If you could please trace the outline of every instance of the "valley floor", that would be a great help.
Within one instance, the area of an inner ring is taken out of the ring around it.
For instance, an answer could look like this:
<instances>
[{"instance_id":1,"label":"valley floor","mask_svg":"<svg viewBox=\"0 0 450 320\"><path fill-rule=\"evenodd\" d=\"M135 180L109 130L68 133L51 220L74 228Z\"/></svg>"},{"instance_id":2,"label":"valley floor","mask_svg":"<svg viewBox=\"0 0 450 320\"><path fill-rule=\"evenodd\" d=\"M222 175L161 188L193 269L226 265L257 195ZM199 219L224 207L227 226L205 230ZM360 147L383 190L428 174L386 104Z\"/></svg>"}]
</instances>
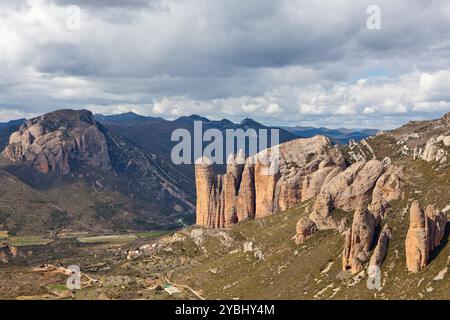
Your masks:
<instances>
[{"instance_id":1,"label":"valley floor","mask_svg":"<svg viewBox=\"0 0 450 320\"><path fill-rule=\"evenodd\" d=\"M416 274L406 272L403 245L406 232L402 208L406 203L395 203L387 216L396 236L392 241L385 261L382 266L381 289L369 290L367 283L367 275L364 271L353 276L347 271L342 271L341 260L343 245L343 236L333 231L321 231L298 247L292 240L296 222L304 213L305 205L264 219L241 223L228 230L208 230L192 227L154 239L134 239L126 243L82 242L72 239L65 239L41 246L21 246L17 255L29 255L29 259L19 260L0 265L0 298L5 299L450 299L450 280L448 270L450 259L450 247L448 243L448 227L445 240L425 270ZM65 283L69 277L64 269L71 265L79 266L82 273L82 290L68 290Z\"/></svg>"}]
</instances>

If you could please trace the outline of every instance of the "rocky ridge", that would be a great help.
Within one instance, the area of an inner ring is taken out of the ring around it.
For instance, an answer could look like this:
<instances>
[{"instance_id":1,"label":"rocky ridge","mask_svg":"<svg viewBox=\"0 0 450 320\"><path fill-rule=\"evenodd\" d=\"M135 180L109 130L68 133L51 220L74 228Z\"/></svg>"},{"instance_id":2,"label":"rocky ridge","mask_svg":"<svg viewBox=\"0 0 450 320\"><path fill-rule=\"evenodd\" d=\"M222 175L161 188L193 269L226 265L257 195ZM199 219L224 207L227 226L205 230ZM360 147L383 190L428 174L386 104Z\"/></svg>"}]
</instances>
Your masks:
<instances>
[{"instance_id":1,"label":"rocky ridge","mask_svg":"<svg viewBox=\"0 0 450 320\"><path fill-rule=\"evenodd\" d=\"M84 230L115 230L153 228L171 228L182 224L183 218L192 219L194 211L194 181L170 163L147 151L134 142L112 132L100 123L96 122L91 112L86 110L59 110L26 121L10 134L9 140L0 157L0 171L14 178L3 185L4 199L0 204L0 222L6 230L17 232L44 233L54 229L69 228ZM33 219L29 219L30 208L36 207L36 203L41 204ZM83 198L82 202L74 199Z\"/></svg>"},{"instance_id":2,"label":"rocky ridge","mask_svg":"<svg viewBox=\"0 0 450 320\"><path fill-rule=\"evenodd\" d=\"M259 218L306 203L306 215L297 222L294 242L301 244L320 230L335 230L344 235L344 247L342 255L342 270L348 270L353 274L359 274L367 265L380 267L386 255L390 240L395 234L386 223L385 215L391 203L398 200L407 201L404 186L403 167L392 163L406 158L408 162L416 158L446 166L450 136L450 113L440 119L409 124L404 127L388 132L381 132L375 137L371 137L358 143L352 142L349 148L334 148L320 137L315 140L301 139L280 145L280 171L274 176L263 176L258 172L263 165L257 158L248 160L238 165L231 161L232 165L225 176L214 176L211 165L197 164L197 185L202 195L197 203L197 224L212 228L230 227L234 223L251 218ZM407 269L412 272L420 271L427 265L431 254L443 241L448 216L430 203L424 213L417 209L418 203L413 202L410 210L411 222L404 248L406 252ZM424 143L424 151L413 157L412 150ZM299 157L307 154L307 161L289 161L295 158L289 152ZM311 153L304 151L304 145L314 146ZM392 149L379 149L392 144ZM211 217L224 217L212 222Z\"/></svg>"},{"instance_id":3,"label":"rocky ridge","mask_svg":"<svg viewBox=\"0 0 450 320\"><path fill-rule=\"evenodd\" d=\"M107 170L111 166L105 137L98 127L91 112L84 110L80 111L68 110L59 110L27 121L19 128L19 130L11 134L8 145L1 154L6 158L15 162L25 162L30 164L41 172L46 173L54 172L64 174L68 174L71 169L71 164L75 161L102 168Z\"/></svg>"},{"instance_id":4,"label":"rocky ridge","mask_svg":"<svg viewBox=\"0 0 450 320\"><path fill-rule=\"evenodd\" d=\"M380 245L386 244L385 240L376 238L375 230L380 227L384 213L390 202L401 197L401 180L399 168L384 165L381 161L375 160L357 162L347 167L341 152L330 144L329 140L324 137L319 136L309 139L299 139L280 145L280 169L275 175L262 175L262 169L266 169L259 156L245 160L239 157L229 159L227 174L214 176L211 163L206 159L202 159L196 164L197 202L197 224L210 228L228 227L235 223L246 219L261 218L278 211L283 211L306 201L312 201L312 208L308 216L299 220L294 238L296 243L302 243L318 230L327 230L331 229L346 233L346 243L343 255L343 270L349 269L354 273L361 271L374 242L381 241ZM354 213L353 224L348 229L346 216L338 218L333 214L337 210Z\"/></svg>"},{"instance_id":5,"label":"rocky ridge","mask_svg":"<svg viewBox=\"0 0 450 320\"><path fill-rule=\"evenodd\" d=\"M218 228L227 227L242 220L264 217L277 211L283 211L298 204L304 199L309 199L315 196L320 190L320 185L330 179L345 167L344 159L338 149L332 146L329 140L322 135L306 139L298 139L281 144L278 149L271 148L245 160L241 154L236 157L232 156L228 159L226 174L216 176L213 171L213 167L209 160L204 158L200 159L196 162L197 212L197 224L210 228ZM266 161L275 151L279 154L279 163Z\"/></svg>"}]
</instances>

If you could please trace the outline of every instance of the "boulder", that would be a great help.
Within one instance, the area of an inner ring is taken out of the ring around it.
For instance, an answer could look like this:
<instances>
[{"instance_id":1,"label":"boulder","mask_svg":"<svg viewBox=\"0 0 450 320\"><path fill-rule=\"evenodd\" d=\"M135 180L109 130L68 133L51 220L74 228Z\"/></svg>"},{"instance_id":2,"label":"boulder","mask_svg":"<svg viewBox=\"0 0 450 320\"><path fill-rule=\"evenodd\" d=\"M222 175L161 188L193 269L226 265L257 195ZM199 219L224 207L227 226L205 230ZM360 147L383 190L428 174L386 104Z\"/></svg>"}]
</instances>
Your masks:
<instances>
[{"instance_id":1,"label":"boulder","mask_svg":"<svg viewBox=\"0 0 450 320\"><path fill-rule=\"evenodd\" d=\"M317 229L316 225L315 224L309 217L303 217L297 222L296 229L296 234L293 238L296 244L300 244L302 243L311 236L312 236Z\"/></svg>"}]
</instances>

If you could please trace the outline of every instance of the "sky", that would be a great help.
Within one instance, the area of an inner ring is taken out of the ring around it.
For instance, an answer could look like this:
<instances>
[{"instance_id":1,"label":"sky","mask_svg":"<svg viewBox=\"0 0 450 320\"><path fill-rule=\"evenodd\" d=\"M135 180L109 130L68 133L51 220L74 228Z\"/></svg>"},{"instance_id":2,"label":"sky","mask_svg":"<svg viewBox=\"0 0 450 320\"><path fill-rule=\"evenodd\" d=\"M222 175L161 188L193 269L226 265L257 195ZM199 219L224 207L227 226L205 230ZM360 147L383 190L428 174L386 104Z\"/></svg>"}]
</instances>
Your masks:
<instances>
[{"instance_id":1,"label":"sky","mask_svg":"<svg viewBox=\"0 0 450 320\"><path fill-rule=\"evenodd\" d=\"M412 120L437 118L450 111L450 2L430 0L354 0L127 0L1 0L0 5L0 121L30 117L61 108L88 109L95 113L114 114L132 111L140 114L173 119L183 115L198 114L217 120L226 118L236 122L249 117L266 124L294 126L298 125L359 128L393 128ZM368 8L374 5L379 9L379 15Z\"/></svg>"}]
</instances>

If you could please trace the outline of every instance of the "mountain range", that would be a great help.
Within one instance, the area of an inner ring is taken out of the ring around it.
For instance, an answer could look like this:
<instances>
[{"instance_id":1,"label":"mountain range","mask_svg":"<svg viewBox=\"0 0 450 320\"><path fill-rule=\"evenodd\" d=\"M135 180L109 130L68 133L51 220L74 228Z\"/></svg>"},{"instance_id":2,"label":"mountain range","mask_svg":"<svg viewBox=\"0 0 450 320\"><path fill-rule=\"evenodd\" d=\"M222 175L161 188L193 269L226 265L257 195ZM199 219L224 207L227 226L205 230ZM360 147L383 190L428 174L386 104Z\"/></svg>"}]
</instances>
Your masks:
<instances>
[{"instance_id":1,"label":"mountain range","mask_svg":"<svg viewBox=\"0 0 450 320\"><path fill-rule=\"evenodd\" d=\"M5 191L0 209L0 225L14 233L40 233L57 232L61 229L104 232L146 229L167 229L193 222L195 195L194 166L190 164L172 165L170 152L177 142L171 140L171 133L177 129L187 129L192 135L195 121L201 121L204 130L215 128L224 133L226 129L272 129L251 119L245 119L237 124L226 119L215 121L198 115L184 116L174 120L144 116L131 112L115 115L93 115L87 111L59 110L30 120L20 119L0 124L0 148L2 152L0 171L5 182L1 186ZM284 127L280 129L280 143L317 134L327 134L334 143L341 143L353 139L358 140L371 134L374 130L354 130L302 127ZM226 172L226 166L218 165L214 168L218 172ZM73 198L74 193L86 200L81 203ZM27 219L29 210L35 211L33 220Z\"/></svg>"},{"instance_id":2,"label":"mountain range","mask_svg":"<svg viewBox=\"0 0 450 320\"><path fill-rule=\"evenodd\" d=\"M88 111L59 110L24 122L13 130L3 151L0 167L0 258L12 272L0 270L0 297L150 299L448 299L449 236L450 188L450 113L434 120L410 122L401 127L345 144L334 144L330 137L319 135L308 138L287 138L280 145L279 171L273 175L261 174L267 165L259 155L249 156L244 163L232 158L225 168L215 168L207 160L182 169L167 162L168 152L158 139L169 136L169 130L163 132L154 144L143 136L156 138L156 132L150 123L184 124L189 131L195 119L223 129L229 126L249 127L258 125L249 119L237 125L226 121L213 122L198 116L185 117L172 121L137 116L94 116ZM71 292L60 284L67 269L56 266L76 263L88 277L82 290ZM138 230L172 229L168 234L146 239ZM177 288L177 293L164 293L167 286Z\"/></svg>"}]
</instances>

